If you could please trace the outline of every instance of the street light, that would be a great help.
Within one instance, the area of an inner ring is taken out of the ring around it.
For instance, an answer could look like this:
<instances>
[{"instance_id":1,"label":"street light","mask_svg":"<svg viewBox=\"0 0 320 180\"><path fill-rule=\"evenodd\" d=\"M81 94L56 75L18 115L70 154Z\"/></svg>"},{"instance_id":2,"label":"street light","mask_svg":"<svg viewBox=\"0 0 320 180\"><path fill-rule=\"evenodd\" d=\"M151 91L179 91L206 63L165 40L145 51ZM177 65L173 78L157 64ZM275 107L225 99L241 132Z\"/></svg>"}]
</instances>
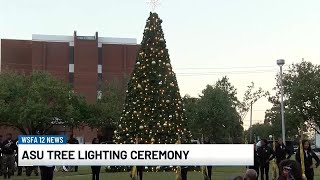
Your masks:
<instances>
[{"instance_id":1,"label":"street light","mask_svg":"<svg viewBox=\"0 0 320 180\"><path fill-rule=\"evenodd\" d=\"M277 64L280 68L280 77L281 99L281 111L282 127L282 135L283 143L286 144L285 135L285 127L284 114L284 110L283 95L284 97L283 92L283 79L282 68L285 63L285 60L283 59L278 59L277 62Z\"/></svg>"},{"instance_id":2,"label":"street light","mask_svg":"<svg viewBox=\"0 0 320 180\"><path fill-rule=\"evenodd\" d=\"M272 140L273 136L274 135L269 135L269 140Z\"/></svg>"}]
</instances>

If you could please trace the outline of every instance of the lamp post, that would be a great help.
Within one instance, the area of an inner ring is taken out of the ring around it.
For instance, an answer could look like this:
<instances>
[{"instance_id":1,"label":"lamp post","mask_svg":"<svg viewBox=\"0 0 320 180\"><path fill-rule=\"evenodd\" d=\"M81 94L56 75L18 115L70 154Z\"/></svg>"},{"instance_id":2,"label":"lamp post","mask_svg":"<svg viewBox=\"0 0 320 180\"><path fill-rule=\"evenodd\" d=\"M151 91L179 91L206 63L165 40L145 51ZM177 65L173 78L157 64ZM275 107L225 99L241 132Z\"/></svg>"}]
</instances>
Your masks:
<instances>
[{"instance_id":1,"label":"lamp post","mask_svg":"<svg viewBox=\"0 0 320 180\"><path fill-rule=\"evenodd\" d=\"M283 59L278 59L277 62L277 64L280 68L280 77L281 99L281 111L282 127L282 137L284 145L286 144L285 135L285 129L284 112L284 105L283 98L284 94L283 89L283 79L282 68L285 63L285 60Z\"/></svg>"},{"instance_id":2,"label":"lamp post","mask_svg":"<svg viewBox=\"0 0 320 180\"><path fill-rule=\"evenodd\" d=\"M272 140L273 136L274 135L269 135L269 140Z\"/></svg>"}]
</instances>

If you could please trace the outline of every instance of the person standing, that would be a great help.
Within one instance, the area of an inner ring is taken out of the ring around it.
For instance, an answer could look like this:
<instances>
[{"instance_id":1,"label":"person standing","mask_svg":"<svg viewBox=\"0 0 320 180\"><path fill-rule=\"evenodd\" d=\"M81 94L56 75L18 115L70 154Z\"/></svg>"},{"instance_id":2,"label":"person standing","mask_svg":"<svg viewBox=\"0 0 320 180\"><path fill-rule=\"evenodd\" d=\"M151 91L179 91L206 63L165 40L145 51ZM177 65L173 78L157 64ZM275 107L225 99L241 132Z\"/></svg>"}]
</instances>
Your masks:
<instances>
[{"instance_id":1,"label":"person standing","mask_svg":"<svg viewBox=\"0 0 320 180\"><path fill-rule=\"evenodd\" d=\"M0 176L2 176L3 175L2 170L2 165L3 167L2 160L2 151L3 137L4 136L0 135Z\"/></svg>"},{"instance_id":2,"label":"person standing","mask_svg":"<svg viewBox=\"0 0 320 180\"><path fill-rule=\"evenodd\" d=\"M280 165L279 167L280 162L286 159L290 159L291 155L292 155L289 151L287 147L283 144L283 142L281 138L279 138L277 143L276 146L275 151L275 155L276 161L278 168L280 168ZM279 169L279 175L280 175L281 171L281 169Z\"/></svg>"},{"instance_id":3,"label":"person standing","mask_svg":"<svg viewBox=\"0 0 320 180\"><path fill-rule=\"evenodd\" d=\"M55 167L53 166L40 166L41 178L41 180L53 180L53 175Z\"/></svg>"},{"instance_id":4,"label":"person standing","mask_svg":"<svg viewBox=\"0 0 320 180\"><path fill-rule=\"evenodd\" d=\"M181 166L181 180L187 180L188 166ZM187 144L185 140L183 139L180 140L181 144Z\"/></svg>"},{"instance_id":5,"label":"person standing","mask_svg":"<svg viewBox=\"0 0 320 180\"><path fill-rule=\"evenodd\" d=\"M139 180L143 180L143 173L145 166L136 166L137 172L137 174L139 178ZM144 141L142 140L138 141L140 140L138 138L136 139L138 143L136 144L144 144Z\"/></svg>"},{"instance_id":6,"label":"person standing","mask_svg":"<svg viewBox=\"0 0 320 180\"><path fill-rule=\"evenodd\" d=\"M143 180L143 170L144 166L137 166L137 175L139 176L139 180Z\"/></svg>"},{"instance_id":7,"label":"person standing","mask_svg":"<svg viewBox=\"0 0 320 180\"><path fill-rule=\"evenodd\" d=\"M99 180L99 176L101 168L101 166L91 166L92 176L92 180ZM98 138L94 138L92 142L92 144L100 144L100 142Z\"/></svg>"},{"instance_id":8,"label":"person standing","mask_svg":"<svg viewBox=\"0 0 320 180\"><path fill-rule=\"evenodd\" d=\"M16 142L17 148L16 154L17 153L15 160L17 164L17 176L21 176L22 174L22 172L23 166L19 166L18 157L18 139ZM27 167L26 168L27 170Z\"/></svg>"},{"instance_id":9,"label":"person standing","mask_svg":"<svg viewBox=\"0 0 320 180\"><path fill-rule=\"evenodd\" d=\"M260 165L259 155L256 147L256 145L254 142L254 164L253 166L249 166L249 169L254 169L257 175L256 179L258 179L259 175L259 171Z\"/></svg>"},{"instance_id":10,"label":"person standing","mask_svg":"<svg viewBox=\"0 0 320 180\"><path fill-rule=\"evenodd\" d=\"M260 168L261 180L265 180L263 179L269 180L269 163L274 157L274 152L272 148L268 146L268 143L266 139L262 139L261 142L261 147L258 148L258 153L260 164Z\"/></svg>"},{"instance_id":11,"label":"person standing","mask_svg":"<svg viewBox=\"0 0 320 180\"><path fill-rule=\"evenodd\" d=\"M209 180L212 180L212 166L207 166L208 174Z\"/></svg>"},{"instance_id":12,"label":"person standing","mask_svg":"<svg viewBox=\"0 0 320 180\"><path fill-rule=\"evenodd\" d=\"M181 180L187 180L187 176L188 168L187 166L181 166Z\"/></svg>"},{"instance_id":13,"label":"person standing","mask_svg":"<svg viewBox=\"0 0 320 180\"><path fill-rule=\"evenodd\" d=\"M311 148L310 144L308 140L303 140L302 143L303 147L304 157L305 173L307 180L313 180L314 178L314 172L313 159L317 160L316 161L316 166L315 164L316 169L320 164L320 161L317 155L311 149ZM301 164L300 151L300 149L299 148L296 154L296 161Z\"/></svg>"},{"instance_id":14,"label":"person standing","mask_svg":"<svg viewBox=\"0 0 320 180\"><path fill-rule=\"evenodd\" d=\"M208 176L209 180L213 179L212 178L211 175L212 177L212 166L207 166ZM211 144L209 139L205 139L207 140L203 143L207 144Z\"/></svg>"},{"instance_id":15,"label":"person standing","mask_svg":"<svg viewBox=\"0 0 320 180\"><path fill-rule=\"evenodd\" d=\"M74 137L72 133L70 136L70 139L68 141L69 144L79 144L79 141L75 138ZM78 172L78 166L74 166L75 170L75 172Z\"/></svg>"},{"instance_id":16,"label":"person standing","mask_svg":"<svg viewBox=\"0 0 320 180\"><path fill-rule=\"evenodd\" d=\"M14 152L16 148L16 144L13 142L12 138L12 134L8 133L7 135L7 139L3 142L2 147L3 158L2 156L3 164L2 170L4 177L4 179L10 179L14 172L13 170L14 170L15 157Z\"/></svg>"}]
</instances>

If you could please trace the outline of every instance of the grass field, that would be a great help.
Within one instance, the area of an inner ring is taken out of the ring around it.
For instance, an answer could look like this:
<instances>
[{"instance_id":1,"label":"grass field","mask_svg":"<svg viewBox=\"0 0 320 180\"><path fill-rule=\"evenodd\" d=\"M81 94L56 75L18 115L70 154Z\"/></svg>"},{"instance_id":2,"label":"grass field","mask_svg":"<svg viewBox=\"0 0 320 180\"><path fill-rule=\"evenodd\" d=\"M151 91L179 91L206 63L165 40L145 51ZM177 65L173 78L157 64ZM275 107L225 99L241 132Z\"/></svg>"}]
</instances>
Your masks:
<instances>
[{"instance_id":1,"label":"grass field","mask_svg":"<svg viewBox=\"0 0 320 180\"><path fill-rule=\"evenodd\" d=\"M235 176L243 175L245 171L245 167L214 167L213 170L213 180L226 180L228 177ZM88 167L79 167L79 172L75 173L74 172L70 173L65 173L59 172L55 173L54 180L87 180L91 179L91 169ZM144 180L174 180L175 176L175 172L157 172L155 173L151 172L147 173L148 172L144 173ZM100 179L105 180L103 179L110 180L130 180L128 172L120 173L105 173L103 168L102 167L102 172L100 175ZM202 176L200 172L188 172L188 180L203 180ZM31 180L40 179L40 177L33 176L31 177L27 177L23 176L19 177L16 176L12 178L15 180ZM315 170L315 180L320 180L320 168Z\"/></svg>"}]
</instances>

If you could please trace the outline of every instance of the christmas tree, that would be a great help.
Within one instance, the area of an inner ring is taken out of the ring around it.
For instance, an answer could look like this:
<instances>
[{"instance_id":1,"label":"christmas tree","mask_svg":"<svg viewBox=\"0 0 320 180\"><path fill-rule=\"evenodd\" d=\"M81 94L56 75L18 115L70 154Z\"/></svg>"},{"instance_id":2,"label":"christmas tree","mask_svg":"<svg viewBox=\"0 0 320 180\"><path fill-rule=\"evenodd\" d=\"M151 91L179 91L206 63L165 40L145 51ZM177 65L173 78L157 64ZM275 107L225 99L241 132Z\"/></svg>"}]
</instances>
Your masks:
<instances>
[{"instance_id":1,"label":"christmas tree","mask_svg":"<svg viewBox=\"0 0 320 180\"><path fill-rule=\"evenodd\" d=\"M144 34L140 49L132 76L129 82L123 113L115 133L115 142L121 144L135 143L136 136L140 137L138 142L148 144L152 143L163 144L172 144L176 143L179 137L186 142L190 142L191 135L186 126L187 125L186 118L175 74L172 69L166 43L161 25L162 21L159 17L157 13L151 13L148 19L144 30Z\"/></svg>"}]
</instances>

